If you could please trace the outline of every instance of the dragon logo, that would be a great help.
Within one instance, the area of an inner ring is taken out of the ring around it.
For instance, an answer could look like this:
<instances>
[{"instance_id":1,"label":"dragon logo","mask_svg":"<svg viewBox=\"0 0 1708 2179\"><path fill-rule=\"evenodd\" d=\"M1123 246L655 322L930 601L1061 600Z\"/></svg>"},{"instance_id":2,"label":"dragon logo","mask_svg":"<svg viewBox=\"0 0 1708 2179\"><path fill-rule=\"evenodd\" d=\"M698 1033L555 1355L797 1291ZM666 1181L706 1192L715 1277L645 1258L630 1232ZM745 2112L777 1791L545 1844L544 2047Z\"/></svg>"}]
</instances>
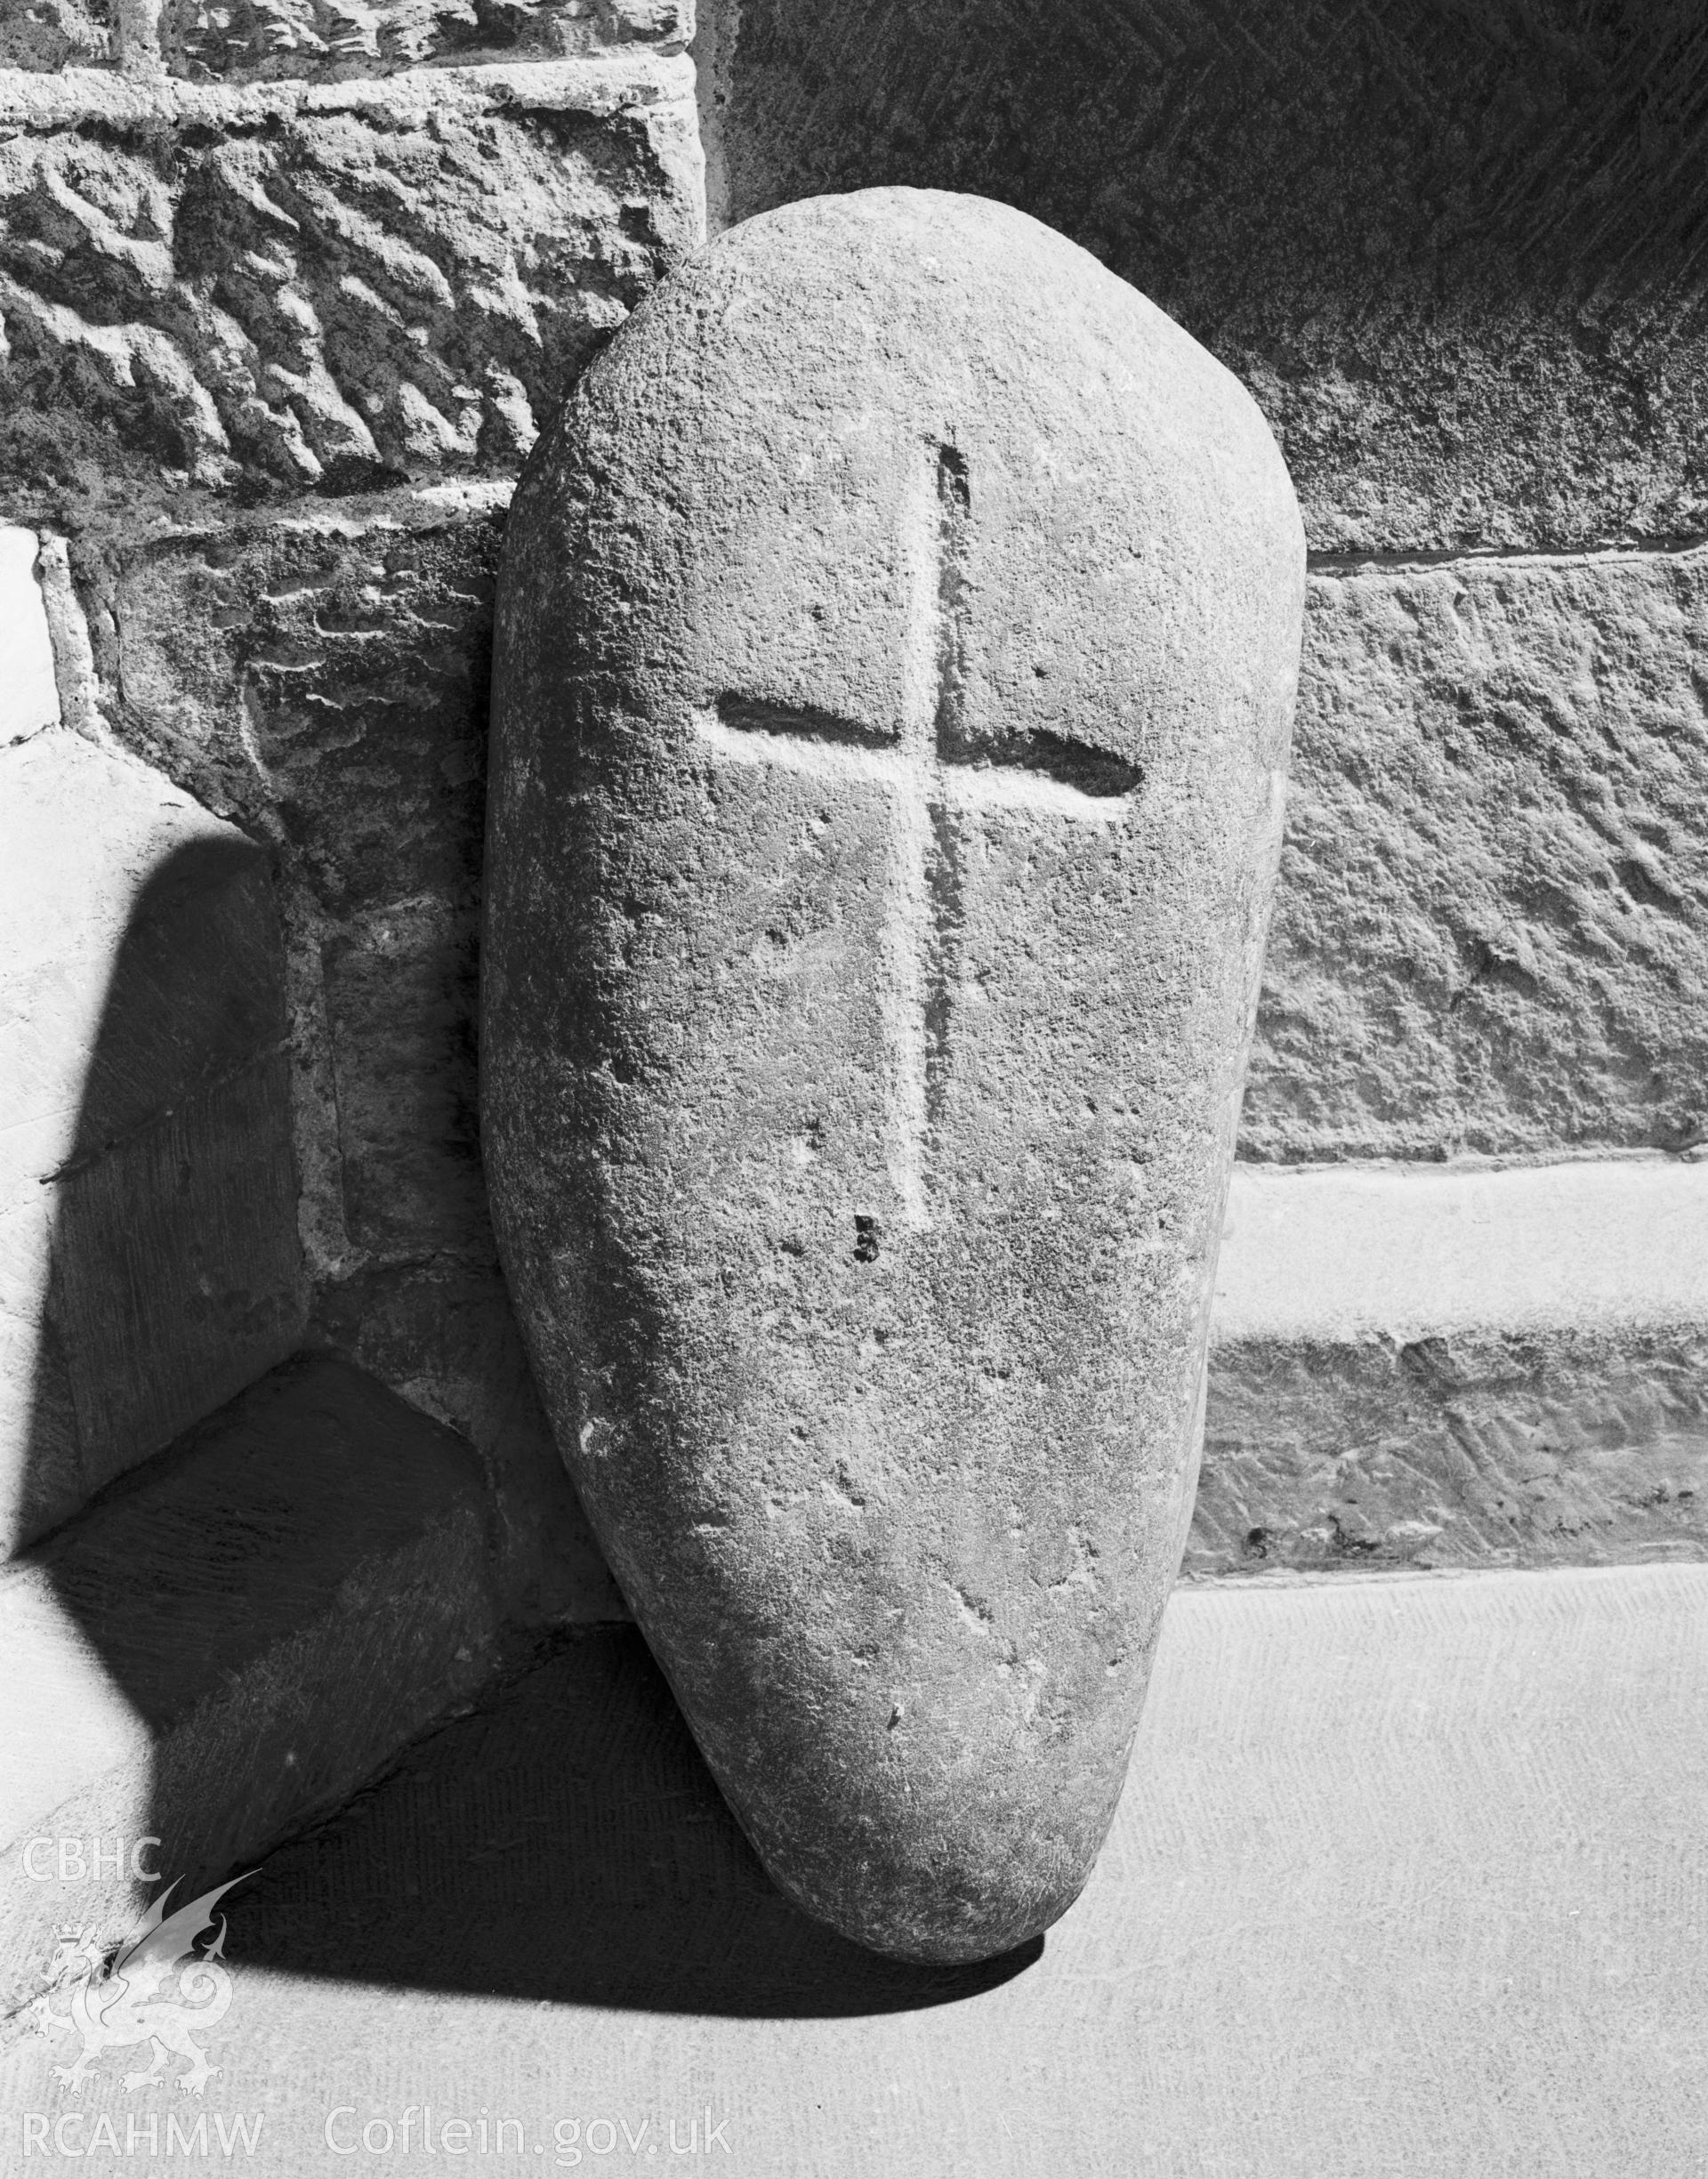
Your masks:
<instances>
[{"instance_id":1,"label":"dragon logo","mask_svg":"<svg viewBox=\"0 0 1708 2179\"><path fill-rule=\"evenodd\" d=\"M167 1917L165 1909L177 1880L154 1902L137 1936L120 1952L103 1976L103 1953L92 1928L62 1931L52 1968L67 1981L32 2005L42 2034L67 2031L80 2035L84 2048L71 2066L54 2066L54 2077L74 2093L80 2091L96 2057L105 2049L151 2044L152 2065L123 2078L127 2091L157 2083L172 2052L190 2062L190 2069L176 2077L179 2089L199 2096L216 2072L197 2040L222 2018L232 2002L232 1981L222 1959L227 1925L222 1916L215 1941L200 1955L194 1946L213 1923L214 1904L241 1876L203 1894ZM53 2009L53 1998L68 1989L69 2014ZM174 1970L178 1977L175 1994L161 1987Z\"/></svg>"}]
</instances>

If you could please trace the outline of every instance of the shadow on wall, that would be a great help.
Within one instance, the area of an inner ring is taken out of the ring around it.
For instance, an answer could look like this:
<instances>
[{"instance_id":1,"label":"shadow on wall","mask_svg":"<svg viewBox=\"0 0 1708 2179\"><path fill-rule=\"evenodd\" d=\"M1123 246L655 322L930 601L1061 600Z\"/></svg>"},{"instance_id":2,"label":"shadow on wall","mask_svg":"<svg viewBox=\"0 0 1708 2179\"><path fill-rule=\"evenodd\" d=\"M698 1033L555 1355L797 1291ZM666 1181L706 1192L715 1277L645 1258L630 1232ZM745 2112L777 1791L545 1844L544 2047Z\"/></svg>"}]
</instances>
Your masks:
<instances>
[{"instance_id":1,"label":"shadow on wall","mask_svg":"<svg viewBox=\"0 0 1708 2179\"><path fill-rule=\"evenodd\" d=\"M1071 10L1002 0L713 0L703 110L726 224L802 197L890 183L964 190L1008 201L1071 237L1156 302L1245 380L1279 437L1318 549L1565 548L1623 536L1661 537L1708 528L1699 447L1708 332L1701 269L1708 33L1694 0L1616 0L1593 8L1555 0L1379 0L1352 10L1325 0L1140 0Z\"/></svg>"},{"instance_id":2,"label":"shadow on wall","mask_svg":"<svg viewBox=\"0 0 1708 2179\"><path fill-rule=\"evenodd\" d=\"M625 1616L552 1447L496 1261L478 1144L475 1010L492 608L504 518L495 504L455 515L427 503L344 501L336 529L261 521L235 539L186 537L151 543L128 559L114 583L112 676L122 683L122 726L130 744L254 835L280 841L296 1049L302 1220L316 1325L338 1349L475 1448L498 1511L506 1613L528 1624Z\"/></svg>"},{"instance_id":3,"label":"shadow on wall","mask_svg":"<svg viewBox=\"0 0 1708 2179\"><path fill-rule=\"evenodd\" d=\"M70 1099L60 1051L76 1053L113 948L71 1128L51 1174L50 1240L17 1527L25 1538L59 1522L297 1346L307 1308L296 1239L288 1060L269 859L255 845L149 776L58 733L37 743L20 782L24 824L39 819L44 837L23 851L59 858L64 922L25 933L22 1039L12 1050L24 1098ZM147 871L114 942L107 926L139 865Z\"/></svg>"},{"instance_id":4,"label":"shadow on wall","mask_svg":"<svg viewBox=\"0 0 1708 2179\"><path fill-rule=\"evenodd\" d=\"M350 1722L396 1699L366 1647L389 1614L395 1642L449 1647L460 1640L447 1567L483 1564L479 1474L467 1446L340 1359L296 1353L302 1318L280 1009L264 969L271 877L262 852L226 827L168 853L141 889L115 956L68 1158L60 1166L47 1322L38 1352L27 1493L41 1523L90 1500L29 1554L156 1753L148 1799L78 1825L159 1837L163 1878L181 1880L178 1904L233 1875L231 1838L265 1838L348 1796L347 1747L391 1747L407 1721ZM608 1626L558 1637L499 1688L405 1749L387 1775L272 1858L225 1902L230 1964L397 1986L742 2016L842 2016L939 2005L1006 1981L1043 1948L969 1971L916 1970L872 1956L802 1916L772 1888L724 1804L638 1634ZM386 1548L414 1543L407 1509L431 1469L466 1537L462 1560L428 1556L410 1580L362 1584ZM326 1590L352 1590L329 1678L293 1680L272 1664L326 1606ZM206 1407L208 1384L230 1403L157 1453L161 1439Z\"/></svg>"}]
</instances>

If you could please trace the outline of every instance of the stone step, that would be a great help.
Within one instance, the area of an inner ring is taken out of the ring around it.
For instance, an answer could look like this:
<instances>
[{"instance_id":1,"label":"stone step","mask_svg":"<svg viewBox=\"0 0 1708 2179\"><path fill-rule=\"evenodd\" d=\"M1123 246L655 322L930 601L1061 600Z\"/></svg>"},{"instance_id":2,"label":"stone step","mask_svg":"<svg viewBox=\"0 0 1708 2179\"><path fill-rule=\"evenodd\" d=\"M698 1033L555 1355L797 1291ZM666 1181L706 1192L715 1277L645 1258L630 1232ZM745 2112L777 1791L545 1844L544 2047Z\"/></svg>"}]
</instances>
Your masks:
<instances>
[{"instance_id":1,"label":"stone step","mask_svg":"<svg viewBox=\"0 0 1708 2179\"><path fill-rule=\"evenodd\" d=\"M1623 1157L1531 1166L1379 1165L1293 1170L1245 1164L1235 1171L1219 1269L1202 1478L1186 1566L1188 1576L1358 1570L1623 1563L1708 1557L1708 1166L1681 1158Z\"/></svg>"},{"instance_id":2,"label":"stone step","mask_svg":"<svg viewBox=\"0 0 1708 2179\"><path fill-rule=\"evenodd\" d=\"M0 1572L0 2016L34 1995L62 1932L73 1924L104 1947L117 1941L157 1892L148 1876L181 1877L180 1901L344 1799L405 1742L492 1675L503 1616L492 1582L487 1500L476 1459L462 1441L341 1359L304 1355L274 1371L157 1458L118 1481L77 1517Z\"/></svg>"}]
</instances>

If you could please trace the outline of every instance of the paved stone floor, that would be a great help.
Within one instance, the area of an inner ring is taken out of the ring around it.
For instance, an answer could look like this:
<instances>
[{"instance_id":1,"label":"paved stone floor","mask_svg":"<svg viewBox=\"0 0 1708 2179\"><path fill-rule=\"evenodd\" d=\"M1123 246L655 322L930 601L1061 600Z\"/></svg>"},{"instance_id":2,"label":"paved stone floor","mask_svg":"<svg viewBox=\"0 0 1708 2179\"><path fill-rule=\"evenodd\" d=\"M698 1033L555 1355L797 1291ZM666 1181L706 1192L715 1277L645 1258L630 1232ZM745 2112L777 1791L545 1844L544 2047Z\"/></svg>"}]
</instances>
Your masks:
<instances>
[{"instance_id":1,"label":"paved stone floor","mask_svg":"<svg viewBox=\"0 0 1708 2179\"><path fill-rule=\"evenodd\" d=\"M1148 2179L1148 2175L1365 2179L1367 2175L1661 2179L1708 2170L1708 1566L1663 1566L1182 1591L1173 1601L1125 1803L1092 1886L1043 1947L975 1975L915 1974L818 1933L772 1894L719 1802L636 1635L623 1628L581 1633L479 1710L445 1727L319 1832L281 1851L230 1899L230 2008L204 2039L218 2071L199 2102L164 2084L125 2089L141 2048L105 2052L77 2097L51 2078L75 2046L31 2036L0 2058L0 2165L93 2171L394 2172L714 2169L753 2175Z\"/></svg>"}]
</instances>

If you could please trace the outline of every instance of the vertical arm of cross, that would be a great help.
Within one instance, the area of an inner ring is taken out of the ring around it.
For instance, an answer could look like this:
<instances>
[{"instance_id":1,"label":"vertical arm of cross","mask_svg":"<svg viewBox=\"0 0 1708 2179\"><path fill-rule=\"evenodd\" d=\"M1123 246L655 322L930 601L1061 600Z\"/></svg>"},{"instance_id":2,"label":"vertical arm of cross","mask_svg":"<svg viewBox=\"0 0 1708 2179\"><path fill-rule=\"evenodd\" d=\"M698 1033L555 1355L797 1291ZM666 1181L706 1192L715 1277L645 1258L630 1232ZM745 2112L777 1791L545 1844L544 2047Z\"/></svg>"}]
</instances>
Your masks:
<instances>
[{"instance_id":1,"label":"vertical arm of cross","mask_svg":"<svg viewBox=\"0 0 1708 2179\"><path fill-rule=\"evenodd\" d=\"M965 826L979 808L998 803L1103 818L1138 784L1137 768L1077 743L1041 732L982 747L969 714L972 481L964 455L944 444L922 468L907 520L908 585L904 711L898 737L830 714L727 696L701 722L703 732L733 759L882 784L889 789L890 825L877 985L883 1031L886 1124L885 1162L897 1217L905 1228L929 1223L928 1147L947 1112L953 1074L953 1037L964 931Z\"/></svg>"}]
</instances>

